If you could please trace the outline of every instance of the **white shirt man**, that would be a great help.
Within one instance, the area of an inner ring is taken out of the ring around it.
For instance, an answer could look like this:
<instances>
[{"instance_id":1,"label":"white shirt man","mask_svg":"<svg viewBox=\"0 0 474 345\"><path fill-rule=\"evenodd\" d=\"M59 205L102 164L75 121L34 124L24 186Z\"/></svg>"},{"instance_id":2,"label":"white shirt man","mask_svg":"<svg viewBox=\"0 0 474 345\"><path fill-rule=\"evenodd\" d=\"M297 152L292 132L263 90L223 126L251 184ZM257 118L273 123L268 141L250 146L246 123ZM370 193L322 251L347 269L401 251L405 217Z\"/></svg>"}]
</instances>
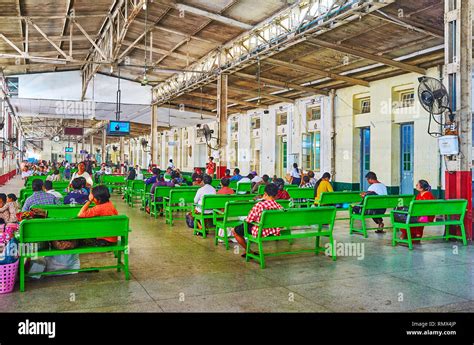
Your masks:
<instances>
[{"instance_id":1,"label":"white shirt man","mask_svg":"<svg viewBox=\"0 0 474 345\"><path fill-rule=\"evenodd\" d=\"M256 175L255 176L251 181L253 183L258 183L264 180L260 177L261 176Z\"/></svg>"},{"instance_id":2,"label":"white shirt man","mask_svg":"<svg viewBox=\"0 0 474 345\"><path fill-rule=\"evenodd\" d=\"M200 187L196 193L194 200L194 204L202 205L202 200L204 196L205 195L216 194L216 191L214 187L213 187L209 184L205 184L204 186ZM201 207L197 206L196 205L195 210L199 213L203 212L202 211ZM208 214L210 214L214 211L210 210L207 210L203 213Z\"/></svg>"},{"instance_id":3,"label":"white shirt man","mask_svg":"<svg viewBox=\"0 0 474 345\"><path fill-rule=\"evenodd\" d=\"M387 195L387 190L386 186L382 183L378 182L379 183L374 183L369 186L368 189L369 192L373 192L377 194L378 195Z\"/></svg>"}]
</instances>

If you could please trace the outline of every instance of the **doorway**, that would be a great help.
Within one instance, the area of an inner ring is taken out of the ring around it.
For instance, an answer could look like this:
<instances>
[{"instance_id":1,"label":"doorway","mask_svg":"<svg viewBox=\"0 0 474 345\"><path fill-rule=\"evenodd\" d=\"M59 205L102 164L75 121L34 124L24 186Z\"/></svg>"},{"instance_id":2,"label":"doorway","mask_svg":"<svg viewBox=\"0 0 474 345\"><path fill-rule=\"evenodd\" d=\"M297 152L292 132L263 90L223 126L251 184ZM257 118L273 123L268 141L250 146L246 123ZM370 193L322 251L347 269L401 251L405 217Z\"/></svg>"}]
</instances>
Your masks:
<instances>
[{"instance_id":1,"label":"doorway","mask_svg":"<svg viewBox=\"0 0 474 345\"><path fill-rule=\"evenodd\" d=\"M400 194L413 194L414 190L413 156L414 136L414 132L413 123L407 123L400 126L401 149L400 150L400 165L401 169L400 174Z\"/></svg>"}]
</instances>

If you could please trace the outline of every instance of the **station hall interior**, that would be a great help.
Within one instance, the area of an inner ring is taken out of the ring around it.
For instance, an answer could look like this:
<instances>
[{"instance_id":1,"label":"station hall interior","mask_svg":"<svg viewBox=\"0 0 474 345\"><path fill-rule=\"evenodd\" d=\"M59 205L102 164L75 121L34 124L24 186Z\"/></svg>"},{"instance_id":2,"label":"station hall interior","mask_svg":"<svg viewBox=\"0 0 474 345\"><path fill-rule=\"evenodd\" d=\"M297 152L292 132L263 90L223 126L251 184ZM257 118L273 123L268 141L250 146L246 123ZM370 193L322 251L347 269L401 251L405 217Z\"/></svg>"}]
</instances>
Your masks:
<instances>
[{"instance_id":1,"label":"station hall interior","mask_svg":"<svg viewBox=\"0 0 474 345\"><path fill-rule=\"evenodd\" d=\"M14 238L21 251L16 261L0 265L0 312L465 312L474 311L472 197L473 184L472 81L473 0L84 0L0 0L0 151L0 224L5 217L0 246L4 251ZM82 203L70 202L72 193L86 195ZM86 171L83 187L72 183ZM28 252L25 246L33 244L36 252Z\"/></svg>"}]
</instances>

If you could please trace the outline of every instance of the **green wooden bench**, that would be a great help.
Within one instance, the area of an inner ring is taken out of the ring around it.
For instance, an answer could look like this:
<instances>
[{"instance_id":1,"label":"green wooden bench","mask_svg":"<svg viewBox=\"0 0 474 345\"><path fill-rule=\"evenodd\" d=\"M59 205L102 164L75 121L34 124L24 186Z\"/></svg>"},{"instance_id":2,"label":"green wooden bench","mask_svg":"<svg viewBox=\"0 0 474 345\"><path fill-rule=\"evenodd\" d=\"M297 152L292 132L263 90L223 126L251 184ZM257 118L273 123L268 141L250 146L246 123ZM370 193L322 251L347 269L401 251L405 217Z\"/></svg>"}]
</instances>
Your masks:
<instances>
[{"instance_id":1,"label":"green wooden bench","mask_svg":"<svg viewBox=\"0 0 474 345\"><path fill-rule=\"evenodd\" d=\"M151 196L150 192L153 185L154 184L146 184L145 183L144 188L141 192L141 209L144 210L145 210L146 206L149 205L150 205Z\"/></svg>"},{"instance_id":2,"label":"green wooden bench","mask_svg":"<svg viewBox=\"0 0 474 345\"><path fill-rule=\"evenodd\" d=\"M103 175L101 181L101 183L105 185L112 193L114 189L119 189L117 190L123 191L126 185L126 181L124 176L122 175Z\"/></svg>"},{"instance_id":3,"label":"green wooden bench","mask_svg":"<svg viewBox=\"0 0 474 345\"><path fill-rule=\"evenodd\" d=\"M194 200L195 194L196 196L197 189L173 188L169 191L169 196L163 198L164 203L163 205L165 217L165 222L172 226L175 219L185 219L185 217L179 218L173 217L174 212L180 212L178 211L186 212L190 212L193 210Z\"/></svg>"},{"instance_id":4,"label":"green wooden bench","mask_svg":"<svg viewBox=\"0 0 474 345\"><path fill-rule=\"evenodd\" d=\"M129 204L129 197L131 192L133 180L126 180L126 183L123 192L123 196L125 203Z\"/></svg>"},{"instance_id":5,"label":"green wooden bench","mask_svg":"<svg viewBox=\"0 0 474 345\"><path fill-rule=\"evenodd\" d=\"M441 239L449 240L450 239L462 239L463 245L467 245L466 235L464 223L464 219L468 203L468 201L463 199L452 199L448 200L415 200L410 203L408 211L391 211L391 219L393 230L392 245L394 246L398 243L407 243L410 250L413 250L413 241ZM430 236L412 239L410 228L418 226L445 226L445 233L441 236ZM410 221L411 217L428 216L441 216L445 216L445 220L438 220L435 218L432 222L412 223ZM407 214L407 222L405 223L395 221L394 216L394 212ZM461 236L449 234L449 226L459 226L461 231ZM403 240L396 237L399 229L405 229L407 233L407 239Z\"/></svg>"},{"instance_id":6,"label":"green wooden bench","mask_svg":"<svg viewBox=\"0 0 474 345\"><path fill-rule=\"evenodd\" d=\"M206 214L205 211L212 211L216 209L224 209L227 202L232 201L251 201L256 195L247 194L237 195L239 194L223 195L213 194L211 195L204 195L202 201L202 205L195 204L192 211L194 222L194 234L201 233L204 239L206 236L206 232L211 229L206 228L205 223L205 219L213 219L214 217L212 212ZM202 211L201 213L196 213L195 209L198 205ZM202 228L200 230L197 225L198 220L200 223Z\"/></svg>"},{"instance_id":7,"label":"green wooden bench","mask_svg":"<svg viewBox=\"0 0 474 345\"><path fill-rule=\"evenodd\" d=\"M237 189L238 181L233 180L235 181L230 181L229 186L229 188L233 189L235 192Z\"/></svg>"},{"instance_id":8,"label":"green wooden bench","mask_svg":"<svg viewBox=\"0 0 474 345\"><path fill-rule=\"evenodd\" d=\"M213 209L213 222L216 228L215 245L217 245L219 239L224 241L227 250L229 248L229 243L226 229L230 227L234 228L244 222L244 219L248 214L254 205L258 202L257 200L247 201L236 201L232 200L227 202L224 210L220 209ZM279 199L275 201L278 203L285 209L289 208L291 203L290 200ZM218 229L224 229L224 236L219 236Z\"/></svg>"},{"instance_id":9,"label":"green wooden bench","mask_svg":"<svg viewBox=\"0 0 474 345\"><path fill-rule=\"evenodd\" d=\"M143 180L132 180L132 181L128 194L127 202L130 207L133 207L135 202L137 201L141 201L142 192L145 190L145 184Z\"/></svg>"},{"instance_id":10,"label":"green wooden bench","mask_svg":"<svg viewBox=\"0 0 474 345\"><path fill-rule=\"evenodd\" d=\"M224 241L225 247L227 251L229 248L229 240L227 234L227 228L231 227L234 228L239 225L243 224L244 221L243 218L246 217L252 208L257 202L255 201L227 201L224 210L220 209L213 209L213 222L216 227L216 232L214 241L215 245L218 245L218 241L220 240ZM219 236L219 232L218 229L223 229L224 236Z\"/></svg>"},{"instance_id":11,"label":"green wooden bench","mask_svg":"<svg viewBox=\"0 0 474 345\"><path fill-rule=\"evenodd\" d=\"M293 203L294 207L303 207L301 206L309 207L314 204L314 188L291 188L287 190L287 191L291 198Z\"/></svg>"},{"instance_id":12,"label":"green wooden bench","mask_svg":"<svg viewBox=\"0 0 474 345\"><path fill-rule=\"evenodd\" d=\"M238 182L237 185L236 193L241 194L247 194L251 192L252 187L252 183L250 182Z\"/></svg>"},{"instance_id":13,"label":"green wooden bench","mask_svg":"<svg viewBox=\"0 0 474 345\"><path fill-rule=\"evenodd\" d=\"M361 210L361 214L354 214L353 209L354 205L352 203L349 207L350 223L350 234L354 233L362 233L366 239L367 237L367 230L377 230L379 227L367 227L365 221L366 219L375 218L383 218L390 217L390 213L385 212L384 214L366 214L369 210L384 209L391 209L404 206L409 206L411 201L414 199L414 195L367 195L363 200ZM354 228L354 220L359 220L361 223L361 228ZM386 226L383 228L392 228L387 226Z\"/></svg>"},{"instance_id":14,"label":"green wooden bench","mask_svg":"<svg viewBox=\"0 0 474 345\"><path fill-rule=\"evenodd\" d=\"M337 208L337 212L344 211L348 211L351 204L357 204L362 202L361 192L321 192L319 203L316 204L319 206L323 206L344 205L348 205L347 207L343 207ZM350 217L336 217L336 220L343 220L350 219Z\"/></svg>"},{"instance_id":15,"label":"green wooden bench","mask_svg":"<svg viewBox=\"0 0 474 345\"><path fill-rule=\"evenodd\" d=\"M110 269L124 270L126 280L129 280L128 236L129 230L129 220L127 216L123 215L89 218L53 218L24 220L20 224L19 234L20 276L20 291L24 291L25 281L25 276L62 274L66 273ZM117 265L82 268L74 270L62 270L50 272L45 272L25 274L24 264L26 259L36 257L72 254L102 253L106 252L112 252L116 253ZM57 240L66 240L85 239L109 237L114 237L117 236L120 238L116 245L97 247L79 247L74 249L64 250L48 249L36 251L30 250L26 250L27 245L42 242L47 242ZM122 252L124 259L122 263Z\"/></svg>"},{"instance_id":16,"label":"green wooden bench","mask_svg":"<svg viewBox=\"0 0 474 345\"><path fill-rule=\"evenodd\" d=\"M246 257L247 263L251 258L259 261L261 269L265 268L265 257L289 254L294 254L306 252L314 252L315 254L326 251L325 247L320 247L320 237L328 237L330 246L332 259L336 261L336 251L334 247L333 234L333 229L336 212L336 207L320 207L316 208L293 208L282 210L267 210L263 212L259 223L251 223L258 226L259 230L257 238L247 233L248 229L248 223L244 222L245 233L247 238ZM310 238L315 237L315 248L281 252L267 253L265 254L263 250L263 243L271 241L276 241L287 240L291 241L302 238ZM262 237L262 228L283 228L279 236L272 236ZM258 247L259 255L254 255L250 249L254 242ZM302 230L292 234L292 229L296 227L303 227L308 229ZM322 226L329 224L329 227Z\"/></svg>"},{"instance_id":17,"label":"green wooden bench","mask_svg":"<svg viewBox=\"0 0 474 345\"><path fill-rule=\"evenodd\" d=\"M155 220L157 217L161 212L161 211L164 207L164 198L169 196L169 194L170 190L174 188L172 187L163 186L159 186L154 189L154 194L152 199L150 196L150 204L149 202L150 210L150 216L154 216Z\"/></svg>"}]
</instances>

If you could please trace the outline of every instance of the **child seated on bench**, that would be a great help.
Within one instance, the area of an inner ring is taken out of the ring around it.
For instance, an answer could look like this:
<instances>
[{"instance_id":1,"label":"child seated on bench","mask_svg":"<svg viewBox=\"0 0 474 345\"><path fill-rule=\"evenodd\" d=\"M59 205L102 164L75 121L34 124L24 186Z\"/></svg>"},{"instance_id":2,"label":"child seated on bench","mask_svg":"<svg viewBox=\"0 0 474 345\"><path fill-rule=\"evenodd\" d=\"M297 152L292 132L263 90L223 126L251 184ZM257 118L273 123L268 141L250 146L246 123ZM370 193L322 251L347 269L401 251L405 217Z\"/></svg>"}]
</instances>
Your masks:
<instances>
[{"instance_id":1,"label":"child seated on bench","mask_svg":"<svg viewBox=\"0 0 474 345\"><path fill-rule=\"evenodd\" d=\"M0 223L5 223L7 224L12 223L16 223L17 219L16 215L18 212L18 205L16 201L17 199L15 194L11 194L5 195L4 193L0 193Z\"/></svg>"},{"instance_id":2,"label":"child seated on bench","mask_svg":"<svg viewBox=\"0 0 474 345\"><path fill-rule=\"evenodd\" d=\"M87 218L105 216L109 216L118 215L118 212L110 200L110 195L109 191L107 187L103 185L100 185L93 188L92 189L89 195L89 199L84 205L81 209L78 215L79 218ZM83 245L90 246L104 246L113 245L117 243L117 237L109 237L105 238L93 239L88 239L83 241ZM92 202L96 204L96 206L89 208L89 207Z\"/></svg>"},{"instance_id":3,"label":"child seated on bench","mask_svg":"<svg viewBox=\"0 0 474 345\"><path fill-rule=\"evenodd\" d=\"M277 195L279 190L278 186L272 183L270 183L265 187L265 191L263 196L263 200L257 203L251 210L245 220L248 223L254 222L258 223L264 210L269 210L282 209L282 206L275 201ZM244 224L237 226L234 230L234 234L235 238L239 244L242 248L246 249L245 235L244 230ZM280 234L280 228L267 228L262 230L262 236L264 237L272 235L279 236ZM248 234L252 236L257 237L259 231L258 226L248 224L248 229ZM243 253L242 257L245 258L247 254ZM253 254L258 255L257 252Z\"/></svg>"}]
</instances>

